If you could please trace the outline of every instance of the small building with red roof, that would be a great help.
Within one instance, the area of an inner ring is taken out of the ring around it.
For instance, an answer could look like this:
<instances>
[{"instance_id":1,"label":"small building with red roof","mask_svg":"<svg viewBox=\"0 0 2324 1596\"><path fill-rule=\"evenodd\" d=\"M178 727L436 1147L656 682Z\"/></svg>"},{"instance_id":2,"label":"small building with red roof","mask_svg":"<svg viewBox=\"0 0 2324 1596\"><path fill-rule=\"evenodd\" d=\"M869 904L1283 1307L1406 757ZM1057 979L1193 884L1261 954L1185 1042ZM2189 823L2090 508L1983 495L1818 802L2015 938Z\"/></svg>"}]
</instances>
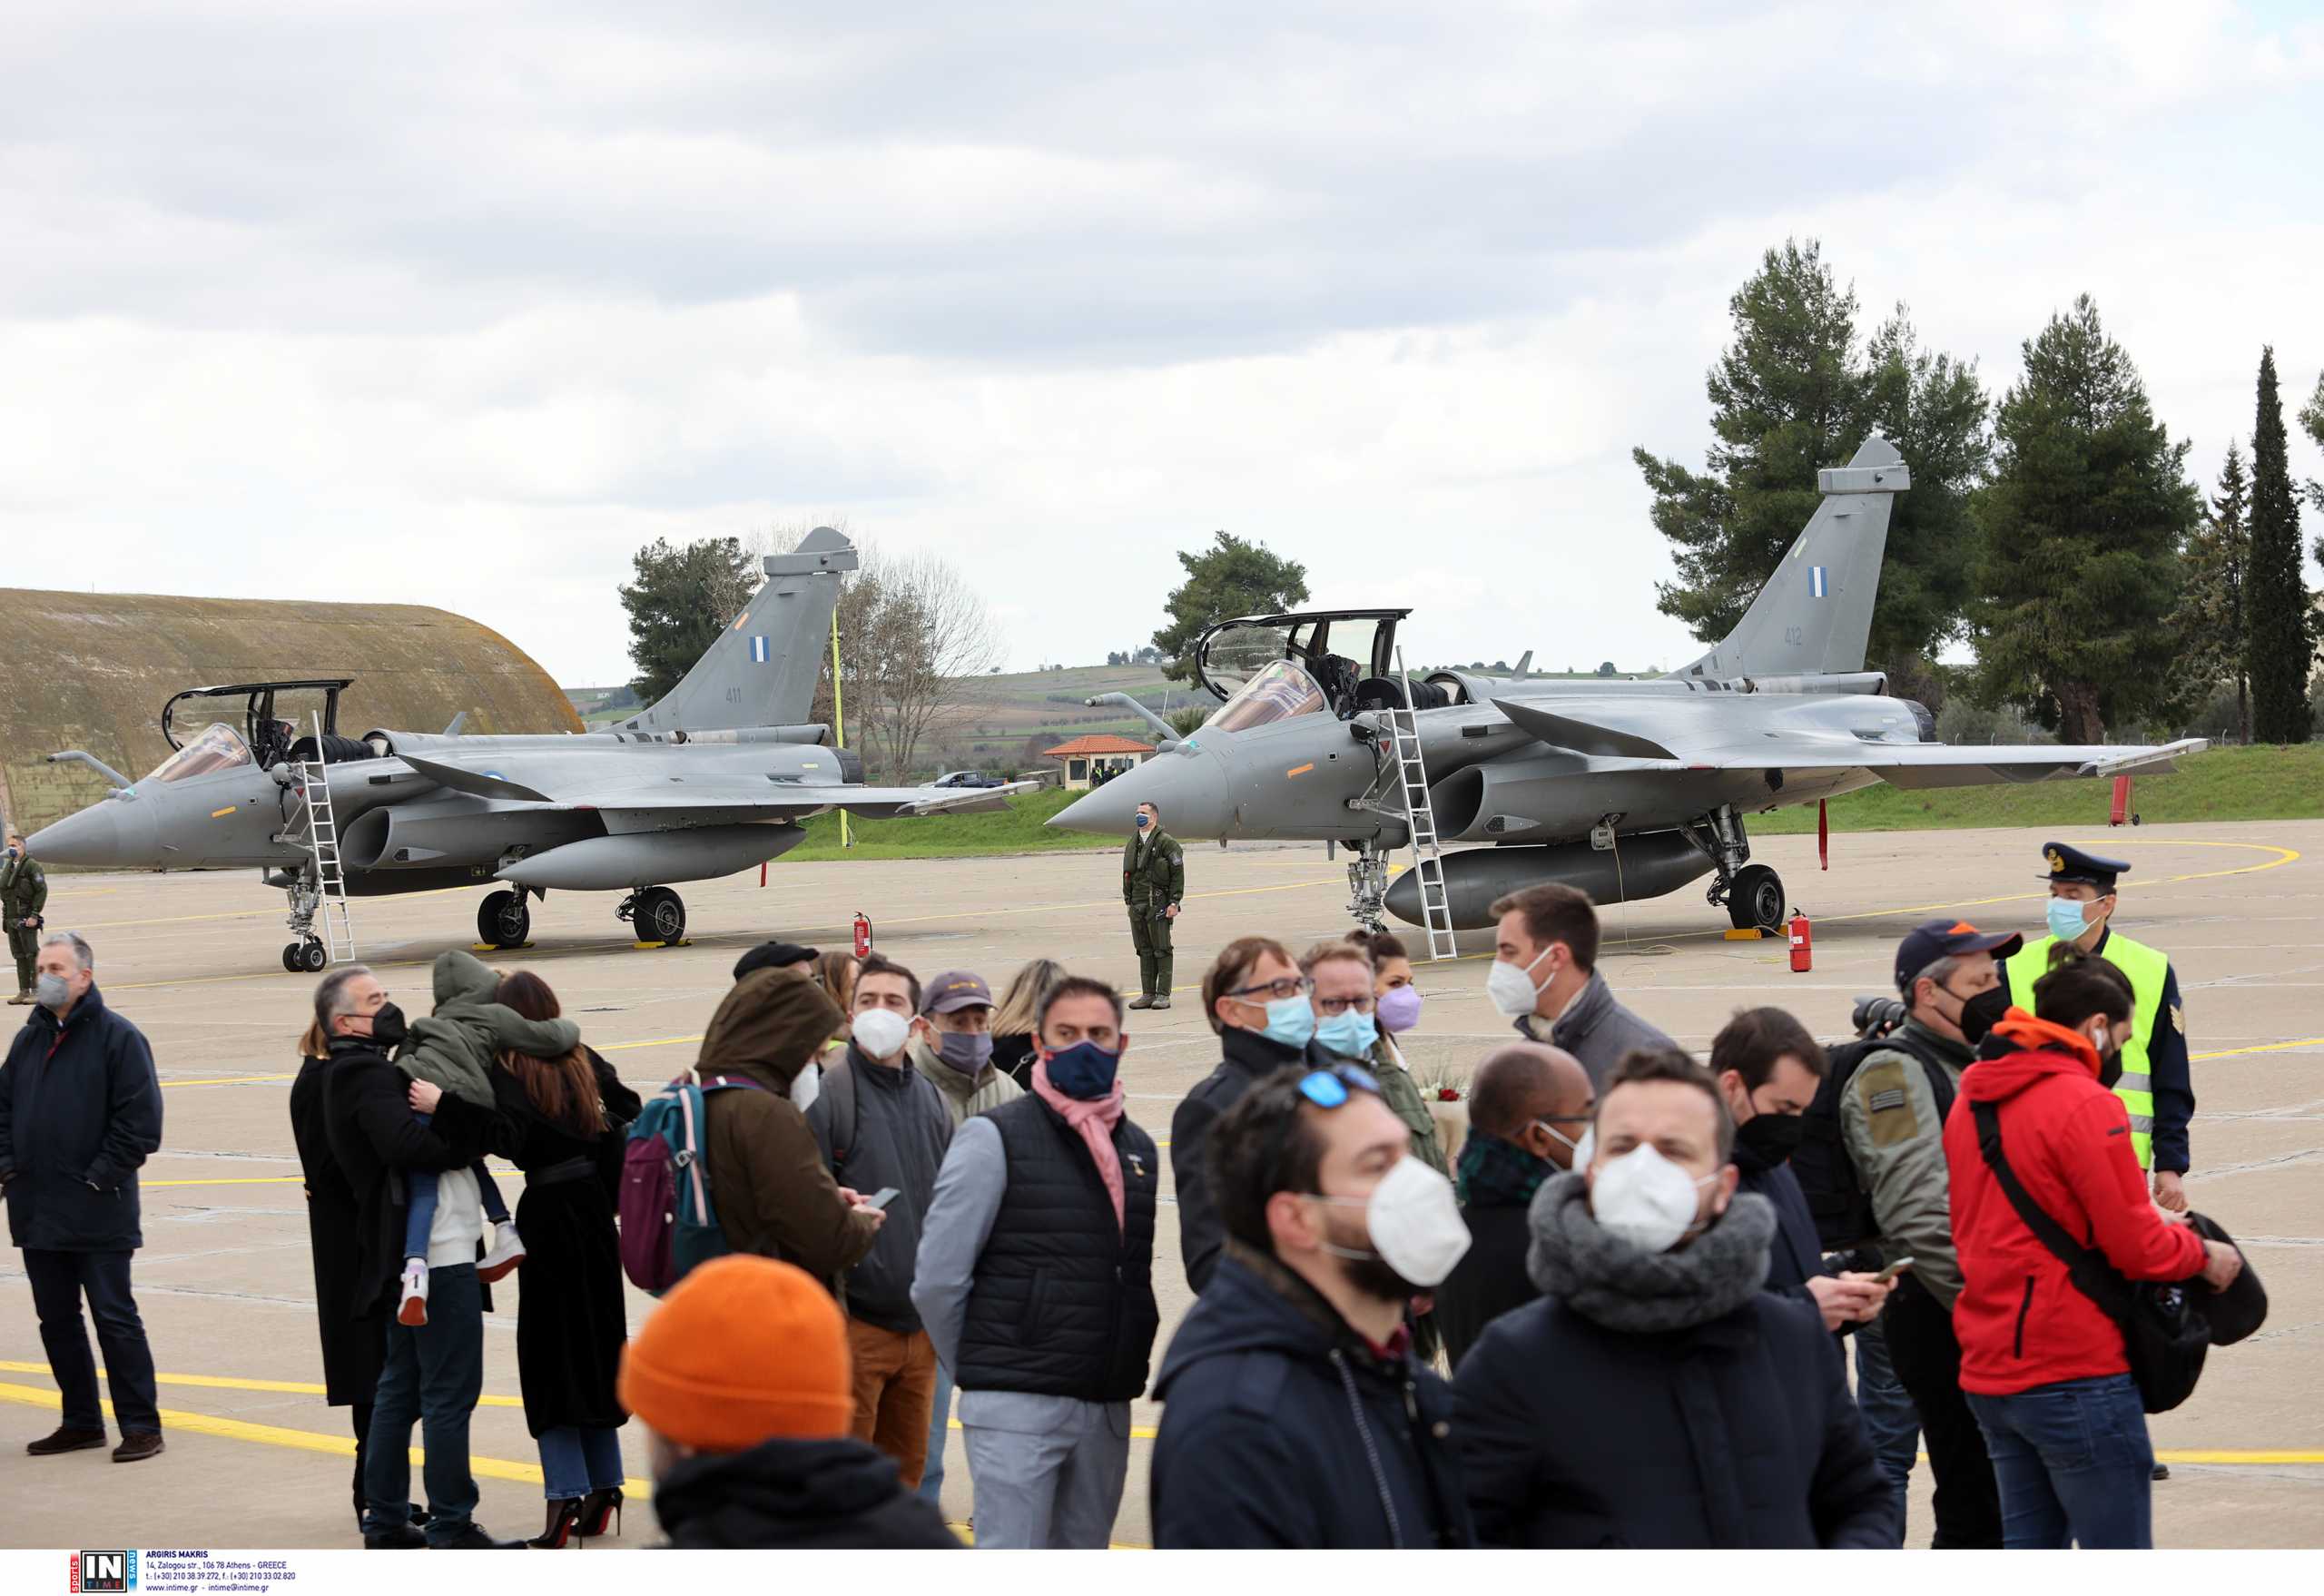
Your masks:
<instances>
[{"instance_id":1,"label":"small building with red roof","mask_svg":"<svg viewBox=\"0 0 2324 1596\"><path fill-rule=\"evenodd\" d=\"M1115 734L1091 734L1077 737L1043 751L1043 757L1058 760L1064 765L1063 789L1070 791L1088 790L1137 766L1154 754L1156 746Z\"/></svg>"}]
</instances>

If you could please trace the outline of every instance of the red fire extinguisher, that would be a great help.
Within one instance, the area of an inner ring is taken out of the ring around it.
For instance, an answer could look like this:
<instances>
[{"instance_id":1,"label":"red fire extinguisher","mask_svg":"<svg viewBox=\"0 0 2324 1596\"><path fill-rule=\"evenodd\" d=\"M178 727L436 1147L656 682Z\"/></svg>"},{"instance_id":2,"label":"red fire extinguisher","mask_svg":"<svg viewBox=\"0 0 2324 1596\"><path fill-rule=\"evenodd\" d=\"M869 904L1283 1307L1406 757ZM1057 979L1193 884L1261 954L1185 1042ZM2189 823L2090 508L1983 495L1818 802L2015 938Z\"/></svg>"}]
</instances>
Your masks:
<instances>
[{"instance_id":1,"label":"red fire extinguisher","mask_svg":"<svg viewBox=\"0 0 2324 1596\"><path fill-rule=\"evenodd\" d=\"M1812 926L1808 918L1796 907L1789 924L1790 970L1797 973L1809 972L1812 966Z\"/></svg>"},{"instance_id":2,"label":"red fire extinguisher","mask_svg":"<svg viewBox=\"0 0 2324 1596\"><path fill-rule=\"evenodd\" d=\"M859 911L853 918L853 956L859 960L868 957L872 950L872 924L865 915Z\"/></svg>"}]
</instances>

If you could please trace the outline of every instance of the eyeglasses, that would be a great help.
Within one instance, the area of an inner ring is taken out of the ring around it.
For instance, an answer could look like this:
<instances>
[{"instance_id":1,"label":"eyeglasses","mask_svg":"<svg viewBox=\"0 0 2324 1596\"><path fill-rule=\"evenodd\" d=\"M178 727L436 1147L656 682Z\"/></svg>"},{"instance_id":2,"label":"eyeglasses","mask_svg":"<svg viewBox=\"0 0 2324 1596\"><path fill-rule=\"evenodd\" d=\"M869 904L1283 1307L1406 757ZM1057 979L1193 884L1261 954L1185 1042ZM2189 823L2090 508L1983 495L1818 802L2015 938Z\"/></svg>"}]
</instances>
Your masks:
<instances>
[{"instance_id":1,"label":"eyeglasses","mask_svg":"<svg viewBox=\"0 0 2324 1596\"><path fill-rule=\"evenodd\" d=\"M1312 990L1312 983L1305 978L1286 977L1266 983L1255 984L1230 990L1226 995L1231 998L1246 1000L1264 995L1268 1000L1281 1001L1307 993Z\"/></svg>"},{"instance_id":2,"label":"eyeglasses","mask_svg":"<svg viewBox=\"0 0 2324 1596\"><path fill-rule=\"evenodd\" d=\"M1334 1016L1351 1011L1364 1016L1374 1012L1375 1000L1370 994L1349 998L1315 998L1315 1005L1324 1015Z\"/></svg>"}]
</instances>

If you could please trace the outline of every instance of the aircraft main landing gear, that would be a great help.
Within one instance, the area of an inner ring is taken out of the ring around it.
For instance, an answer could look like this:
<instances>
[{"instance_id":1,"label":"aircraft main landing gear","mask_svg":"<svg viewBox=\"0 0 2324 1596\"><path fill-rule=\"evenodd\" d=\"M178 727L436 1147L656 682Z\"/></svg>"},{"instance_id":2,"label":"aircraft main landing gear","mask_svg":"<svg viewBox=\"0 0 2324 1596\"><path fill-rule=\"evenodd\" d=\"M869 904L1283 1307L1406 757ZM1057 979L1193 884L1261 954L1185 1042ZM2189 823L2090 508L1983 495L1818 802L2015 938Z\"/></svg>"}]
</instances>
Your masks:
<instances>
[{"instance_id":1,"label":"aircraft main landing gear","mask_svg":"<svg viewBox=\"0 0 2324 1596\"><path fill-rule=\"evenodd\" d=\"M1712 861L1717 876L1706 897L1713 906L1726 908L1732 926L1738 931L1757 930L1768 935L1781 932L1785 928L1787 898L1781 879L1770 866L1748 864L1750 852L1742 817L1732 805L1712 811L1699 822L1680 828L1689 840Z\"/></svg>"},{"instance_id":2,"label":"aircraft main landing gear","mask_svg":"<svg viewBox=\"0 0 2324 1596\"><path fill-rule=\"evenodd\" d=\"M479 907L477 922L479 941L498 951L522 948L529 937L530 921L527 892L521 891L500 890L488 894Z\"/></svg>"},{"instance_id":3,"label":"aircraft main landing gear","mask_svg":"<svg viewBox=\"0 0 2324 1596\"><path fill-rule=\"evenodd\" d=\"M665 887L650 887L634 892L616 908L616 918L634 923L638 942L676 947L684 941L687 917L683 901L675 892Z\"/></svg>"}]
</instances>

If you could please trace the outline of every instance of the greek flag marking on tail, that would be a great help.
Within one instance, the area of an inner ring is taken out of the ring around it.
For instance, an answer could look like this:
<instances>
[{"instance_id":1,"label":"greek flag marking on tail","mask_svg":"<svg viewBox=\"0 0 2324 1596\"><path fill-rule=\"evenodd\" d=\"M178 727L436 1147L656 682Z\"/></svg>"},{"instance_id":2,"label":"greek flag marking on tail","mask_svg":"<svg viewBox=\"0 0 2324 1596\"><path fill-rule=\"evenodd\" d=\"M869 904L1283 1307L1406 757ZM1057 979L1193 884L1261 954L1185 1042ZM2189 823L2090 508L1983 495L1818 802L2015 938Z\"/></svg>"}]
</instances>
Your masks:
<instances>
[{"instance_id":1,"label":"greek flag marking on tail","mask_svg":"<svg viewBox=\"0 0 2324 1596\"><path fill-rule=\"evenodd\" d=\"M1810 597L1820 599L1827 596L1827 567L1818 564L1810 567Z\"/></svg>"},{"instance_id":2,"label":"greek flag marking on tail","mask_svg":"<svg viewBox=\"0 0 2324 1596\"><path fill-rule=\"evenodd\" d=\"M753 663L767 663L771 657L770 638L765 635L753 635L750 640L750 657Z\"/></svg>"}]
</instances>

